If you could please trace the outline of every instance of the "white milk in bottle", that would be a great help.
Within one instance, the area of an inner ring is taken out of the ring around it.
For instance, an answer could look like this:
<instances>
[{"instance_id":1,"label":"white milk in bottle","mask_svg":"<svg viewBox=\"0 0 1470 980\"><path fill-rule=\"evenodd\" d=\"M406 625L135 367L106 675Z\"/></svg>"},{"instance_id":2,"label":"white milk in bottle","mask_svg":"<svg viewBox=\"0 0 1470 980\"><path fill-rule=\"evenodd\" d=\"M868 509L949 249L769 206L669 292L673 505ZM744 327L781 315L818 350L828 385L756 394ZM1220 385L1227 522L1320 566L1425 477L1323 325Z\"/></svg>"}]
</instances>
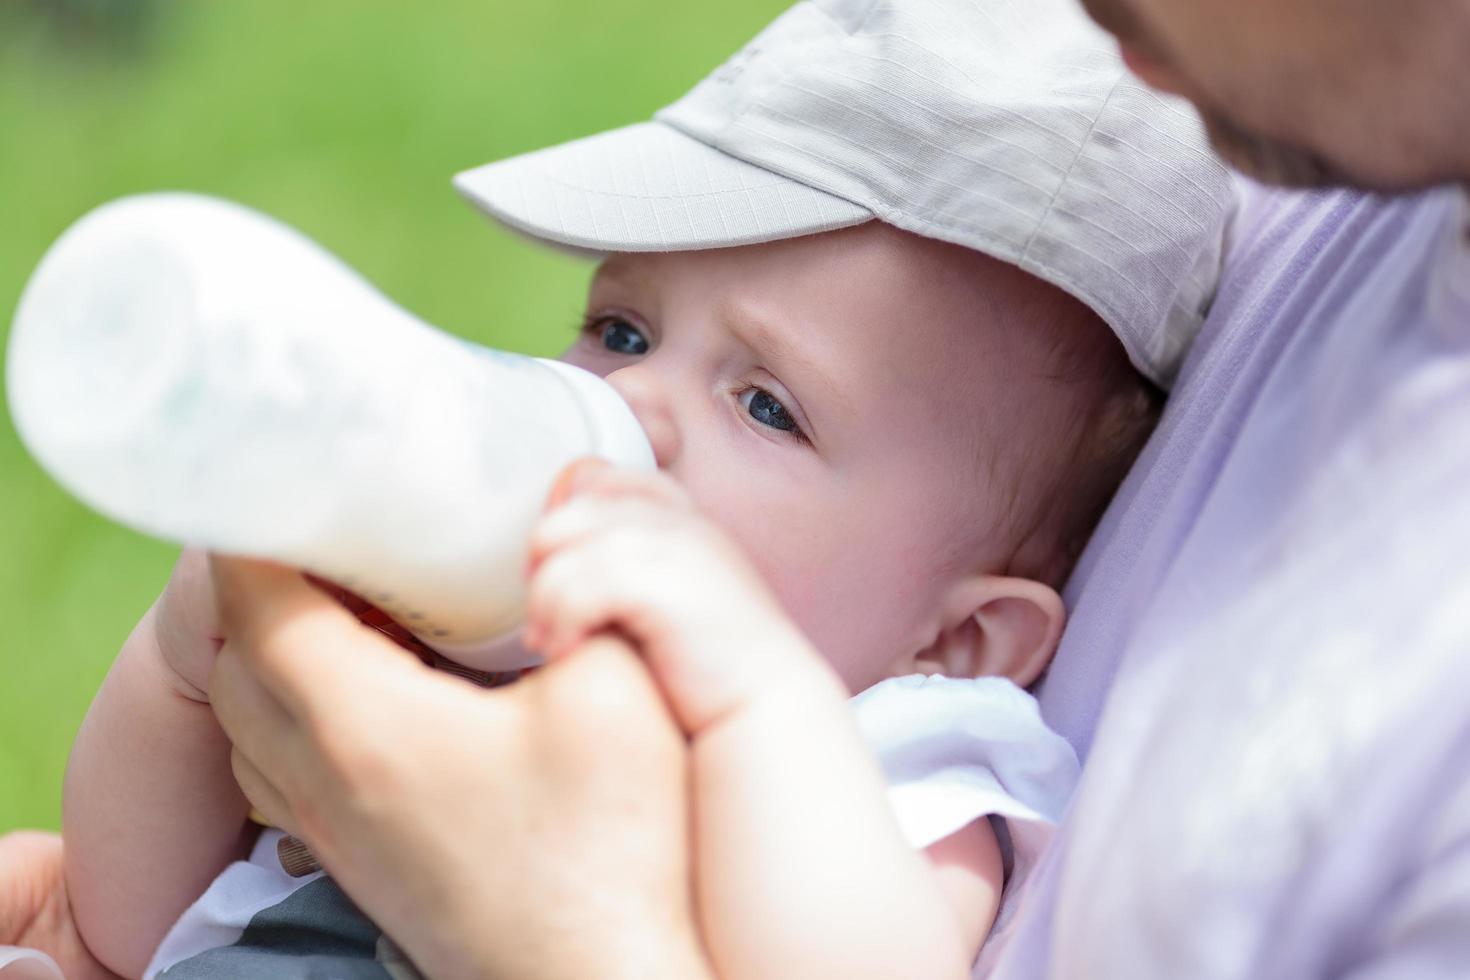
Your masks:
<instances>
[{"instance_id":1,"label":"white milk in bottle","mask_svg":"<svg viewBox=\"0 0 1470 980\"><path fill-rule=\"evenodd\" d=\"M417 321L301 234L243 207L192 194L154 194L112 202L81 219L48 251L25 289L10 336L6 380L14 424L31 453L63 486L103 514L152 535L217 551L266 558L305 569L363 595L444 655L478 670L507 670L534 662L502 640L519 626L525 607L524 564L528 534L558 471L575 458L597 455L623 467L653 468L653 455L630 409L603 380L566 364L479 348Z\"/></svg>"}]
</instances>

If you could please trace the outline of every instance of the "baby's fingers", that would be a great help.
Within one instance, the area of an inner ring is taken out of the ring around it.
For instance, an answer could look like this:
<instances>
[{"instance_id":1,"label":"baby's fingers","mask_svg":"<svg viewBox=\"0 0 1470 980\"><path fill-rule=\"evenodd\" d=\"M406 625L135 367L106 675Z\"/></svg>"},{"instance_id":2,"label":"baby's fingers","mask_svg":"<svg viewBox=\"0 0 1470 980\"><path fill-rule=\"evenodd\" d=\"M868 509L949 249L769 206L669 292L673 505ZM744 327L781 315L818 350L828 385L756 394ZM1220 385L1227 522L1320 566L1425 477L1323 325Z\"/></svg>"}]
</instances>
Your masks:
<instances>
[{"instance_id":1,"label":"baby's fingers","mask_svg":"<svg viewBox=\"0 0 1470 980\"><path fill-rule=\"evenodd\" d=\"M546 510L551 511L577 497L590 496L607 498L633 496L670 506L687 508L692 506L686 492L671 478L662 472L634 470L614 467L597 458L585 458L576 461L566 467L557 478L547 499Z\"/></svg>"},{"instance_id":2,"label":"baby's fingers","mask_svg":"<svg viewBox=\"0 0 1470 980\"><path fill-rule=\"evenodd\" d=\"M621 497L579 496L545 516L533 531L528 545L527 574L534 577L540 564L553 554L567 549L585 547L591 541L612 535L625 547L640 535L654 536L675 533L677 524L684 516L655 501L642 497ZM639 552L646 549L634 546L630 551Z\"/></svg>"},{"instance_id":3,"label":"baby's fingers","mask_svg":"<svg viewBox=\"0 0 1470 980\"><path fill-rule=\"evenodd\" d=\"M540 563L530 583L528 599L526 643L552 661L579 645L585 638L603 629L620 624L619 619L626 614L629 604L625 585L617 578L621 573L617 562L609 556L606 548L580 547L556 552Z\"/></svg>"}]
</instances>

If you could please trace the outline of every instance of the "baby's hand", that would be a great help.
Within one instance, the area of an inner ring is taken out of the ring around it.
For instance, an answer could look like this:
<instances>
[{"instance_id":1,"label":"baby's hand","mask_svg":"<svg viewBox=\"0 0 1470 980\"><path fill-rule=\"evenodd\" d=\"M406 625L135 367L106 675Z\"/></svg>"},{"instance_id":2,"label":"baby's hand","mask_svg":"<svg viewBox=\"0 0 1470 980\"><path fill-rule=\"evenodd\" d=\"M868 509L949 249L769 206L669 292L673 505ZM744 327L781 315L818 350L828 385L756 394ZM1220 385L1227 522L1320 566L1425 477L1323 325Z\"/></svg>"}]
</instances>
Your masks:
<instances>
[{"instance_id":1,"label":"baby's hand","mask_svg":"<svg viewBox=\"0 0 1470 980\"><path fill-rule=\"evenodd\" d=\"M827 672L827 667L784 612L748 559L722 531L698 513L684 491L665 475L619 471L586 460L566 470L553 493L548 513L531 537L527 644L554 660L595 633L611 629L623 633L641 653L663 689L682 728L692 736L787 681Z\"/></svg>"}]
</instances>

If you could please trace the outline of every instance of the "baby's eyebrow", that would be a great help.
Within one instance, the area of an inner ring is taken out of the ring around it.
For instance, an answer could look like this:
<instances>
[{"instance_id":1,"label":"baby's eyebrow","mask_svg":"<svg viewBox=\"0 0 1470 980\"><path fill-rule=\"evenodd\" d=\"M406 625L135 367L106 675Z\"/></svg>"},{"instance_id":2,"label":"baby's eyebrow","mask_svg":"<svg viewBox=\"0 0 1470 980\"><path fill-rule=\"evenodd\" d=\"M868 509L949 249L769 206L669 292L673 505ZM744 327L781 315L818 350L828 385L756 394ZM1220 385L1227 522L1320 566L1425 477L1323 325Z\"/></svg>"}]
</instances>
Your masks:
<instances>
[{"instance_id":1,"label":"baby's eyebrow","mask_svg":"<svg viewBox=\"0 0 1470 980\"><path fill-rule=\"evenodd\" d=\"M726 300L720 303L717 313L740 341L770 365L773 371L787 384L805 391L815 388L819 389L823 416L838 413L851 414L851 406L840 387L832 379L819 361L793 339L797 328L784 324L779 326L757 316L749 309ZM810 416L811 411L804 398L801 403Z\"/></svg>"},{"instance_id":2,"label":"baby's eyebrow","mask_svg":"<svg viewBox=\"0 0 1470 980\"><path fill-rule=\"evenodd\" d=\"M624 255L616 253L600 262L594 271L591 282L593 286L599 283L613 283L636 288L646 287L648 280L641 265Z\"/></svg>"}]
</instances>

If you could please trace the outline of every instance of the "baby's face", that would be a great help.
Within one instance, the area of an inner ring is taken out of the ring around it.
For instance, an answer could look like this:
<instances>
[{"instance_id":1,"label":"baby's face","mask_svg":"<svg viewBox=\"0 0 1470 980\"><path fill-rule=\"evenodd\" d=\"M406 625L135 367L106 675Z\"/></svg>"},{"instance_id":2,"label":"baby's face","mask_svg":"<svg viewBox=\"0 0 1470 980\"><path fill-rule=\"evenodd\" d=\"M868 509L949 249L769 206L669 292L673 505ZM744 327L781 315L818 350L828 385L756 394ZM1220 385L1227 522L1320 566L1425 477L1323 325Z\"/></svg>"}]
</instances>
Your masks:
<instances>
[{"instance_id":1,"label":"baby's face","mask_svg":"<svg viewBox=\"0 0 1470 980\"><path fill-rule=\"evenodd\" d=\"M685 486L700 508L745 548L792 616L855 692L889 675L897 657L923 649L938 631L947 583L1007 558L992 532L1009 499L993 475L1001 444L1027 438L1026 385L1009 359L1004 321L1018 290L1046 288L1012 269L972 252L872 223L852 229L761 245L697 252L616 255L602 264L590 288L584 332L563 358L606 378L630 403L652 442L659 466Z\"/></svg>"}]
</instances>

